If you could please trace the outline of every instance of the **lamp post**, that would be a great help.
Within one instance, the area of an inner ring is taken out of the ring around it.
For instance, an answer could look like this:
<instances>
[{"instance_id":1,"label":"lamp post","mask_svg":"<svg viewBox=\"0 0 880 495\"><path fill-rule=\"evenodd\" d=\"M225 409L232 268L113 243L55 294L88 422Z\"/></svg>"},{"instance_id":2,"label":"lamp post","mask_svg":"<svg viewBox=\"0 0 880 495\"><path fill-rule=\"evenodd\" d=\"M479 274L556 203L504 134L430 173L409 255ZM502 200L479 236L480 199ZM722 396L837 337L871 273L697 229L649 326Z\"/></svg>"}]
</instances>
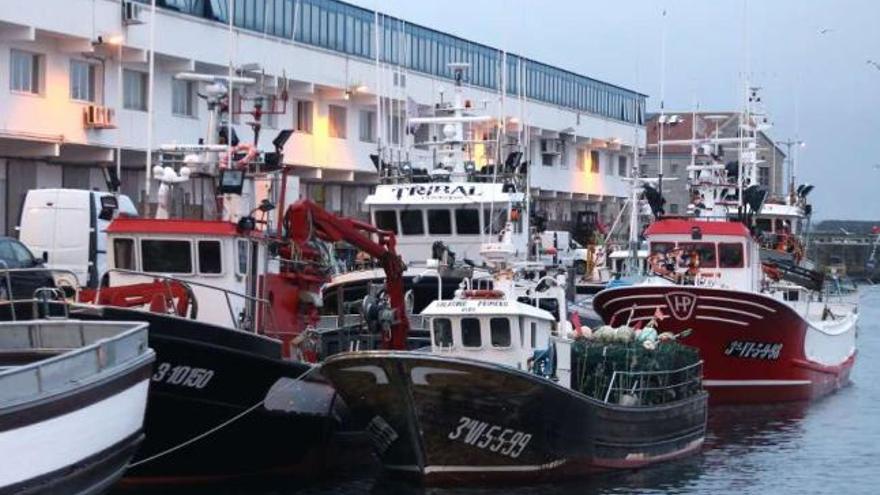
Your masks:
<instances>
[{"instance_id":1,"label":"lamp post","mask_svg":"<svg viewBox=\"0 0 880 495\"><path fill-rule=\"evenodd\" d=\"M124 37L121 35L115 35L107 38L107 43L117 48L117 70L116 107L115 112L117 125L116 130L116 148L115 152L116 170L116 176L121 185L122 176L121 167L122 169L121 160L122 143L121 130L119 126L119 119L123 104L123 51ZM119 191L119 187L117 187L117 194Z\"/></svg>"}]
</instances>

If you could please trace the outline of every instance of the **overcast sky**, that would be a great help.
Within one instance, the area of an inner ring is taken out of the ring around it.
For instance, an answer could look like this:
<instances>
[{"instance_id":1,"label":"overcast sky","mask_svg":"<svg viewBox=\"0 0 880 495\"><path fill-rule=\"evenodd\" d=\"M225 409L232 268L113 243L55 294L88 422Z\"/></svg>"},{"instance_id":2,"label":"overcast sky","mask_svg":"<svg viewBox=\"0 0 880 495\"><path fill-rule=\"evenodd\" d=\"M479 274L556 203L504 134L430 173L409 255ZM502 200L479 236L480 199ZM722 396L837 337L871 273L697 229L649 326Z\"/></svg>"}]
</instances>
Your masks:
<instances>
[{"instance_id":1,"label":"overcast sky","mask_svg":"<svg viewBox=\"0 0 880 495\"><path fill-rule=\"evenodd\" d=\"M880 63L880 0L689 0L667 1L631 0L352 0L356 4L567 69L648 94L648 111L659 110L661 95L661 51L662 11L666 11L666 61L665 98L667 110L691 111L697 101L701 109L712 111L741 109L742 84L748 52L751 84L763 87L763 97L774 126L769 132L775 140L799 138L807 143L799 154L798 179L818 185L812 196L817 219L838 218L880 220L880 67L866 63L869 59Z\"/></svg>"}]
</instances>

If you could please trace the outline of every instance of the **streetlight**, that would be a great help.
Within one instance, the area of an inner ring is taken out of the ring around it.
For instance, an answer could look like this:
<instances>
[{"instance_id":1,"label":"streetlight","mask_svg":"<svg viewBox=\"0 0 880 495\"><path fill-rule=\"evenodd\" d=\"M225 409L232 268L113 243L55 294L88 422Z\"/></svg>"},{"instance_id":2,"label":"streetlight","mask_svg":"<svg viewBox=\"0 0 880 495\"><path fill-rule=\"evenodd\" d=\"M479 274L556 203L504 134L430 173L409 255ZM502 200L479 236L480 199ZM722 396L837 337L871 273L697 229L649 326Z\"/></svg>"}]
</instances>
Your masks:
<instances>
[{"instance_id":1,"label":"streetlight","mask_svg":"<svg viewBox=\"0 0 880 495\"><path fill-rule=\"evenodd\" d=\"M123 47L125 39L123 35L119 34L103 37L99 37L100 41L117 48L117 75L116 104L115 115L117 124L116 131L116 173L117 179L121 184L122 176L121 154L122 148L121 135L121 131L119 127L119 118L123 104ZM117 194L119 188L117 187Z\"/></svg>"}]
</instances>

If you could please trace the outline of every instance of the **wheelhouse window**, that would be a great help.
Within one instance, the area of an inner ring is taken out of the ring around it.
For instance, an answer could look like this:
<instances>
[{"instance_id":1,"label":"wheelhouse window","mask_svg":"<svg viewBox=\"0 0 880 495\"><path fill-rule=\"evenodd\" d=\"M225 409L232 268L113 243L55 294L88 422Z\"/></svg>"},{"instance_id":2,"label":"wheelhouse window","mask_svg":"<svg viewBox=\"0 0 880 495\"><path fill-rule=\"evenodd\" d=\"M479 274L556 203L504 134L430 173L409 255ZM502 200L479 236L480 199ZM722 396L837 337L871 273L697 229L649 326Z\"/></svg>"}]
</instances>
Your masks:
<instances>
[{"instance_id":1,"label":"wheelhouse window","mask_svg":"<svg viewBox=\"0 0 880 495\"><path fill-rule=\"evenodd\" d=\"M494 347L511 347L511 337L510 320L507 318L491 318L490 323L490 329L491 345Z\"/></svg>"},{"instance_id":2,"label":"wheelhouse window","mask_svg":"<svg viewBox=\"0 0 880 495\"><path fill-rule=\"evenodd\" d=\"M147 272L173 273L188 274L193 273L191 247L190 241L176 240L141 240L141 255L143 270Z\"/></svg>"},{"instance_id":3,"label":"wheelhouse window","mask_svg":"<svg viewBox=\"0 0 880 495\"><path fill-rule=\"evenodd\" d=\"M691 263L690 258L696 256L699 262L699 266L703 268L713 268L717 267L717 261L714 243L687 243L679 246L682 251L681 262L686 266Z\"/></svg>"},{"instance_id":4,"label":"wheelhouse window","mask_svg":"<svg viewBox=\"0 0 880 495\"><path fill-rule=\"evenodd\" d=\"M493 209L485 209L483 217L484 220L483 225L483 232L489 234L500 233L504 227L507 221L507 210L499 206Z\"/></svg>"},{"instance_id":5,"label":"wheelhouse window","mask_svg":"<svg viewBox=\"0 0 880 495\"><path fill-rule=\"evenodd\" d=\"M719 264L720 268L742 268L744 265L744 254L743 245L740 243L718 243Z\"/></svg>"},{"instance_id":6,"label":"wheelhouse window","mask_svg":"<svg viewBox=\"0 0 880 495\"><path fill-rule=\"evenodd\" d=\"M461 318L461 326L462 346L473 348L482 346L480 322L478 318Z\"/></svg>"},{"instance_id":7,"label":"wheelhouse window","mask_svg":"<svg viewBox=\"0 0 880 495\"><path fill-rule=\"evenodd\" d=\"M480 227L479 210L475 209L455 209L455 217L457 234L462 235L476 235L480 234Z\"/></svg>"},{"instance_id":8,"label":"wheelhouse window","mask_svg":"<svg viewBox=\"0 0 880 495\"><path fill-rule=\"evenodd\" d=\"M432 209L434 210L427 210L428 226L429 233L433 235L451 235L452 233L451 216L449 210Z\"/></svg>"},{"instance_id":9,"label":"wheelhouse window","mask_svg":"<svg viewBox=\"0 0 880 495\"><path fill-rule=\"evenodd\" d=\"M537 342L536 344L537 334L537 323L533 321L530 324L530 344L532 348L537 348Z\"/></svg>"},{"instance_id":10,"label":"wheelhouse window","mask_svg":"<svg viewBox=\"0 0 880 495\"><path fill-rule=\"evenodd\" d=\"M434 345L438 347L453 347L452 325L450 319L446 318L435 318L433 322L434 340Z\"/></svg>"},{"instance_id":11,"label":"wheelhouse window","mask_svg":"<svg viewBox=\"0 0 880 495\"><path fill-rule=\"evenodd\" d=\"M392 231L393 233L398 234L397 217L395 210L379 210L375 212L374 217L375 223L377 228L384 230Z\"/></svg>"},{"instance_id":12,"label":"wheelhouse window","mask_svg":"<svg viewBox=\"0 0 880 495\"><path fill-rule=\"evenodd\" d=\"M401 230L403 235L423 235L425 232L424 227L422 210L406 210L400 212Z\"/></svg>"},{"instance_id":13,"label":"wheelhouse window","mask_svg":"<svg viewBox=\"0 0 880 495\"><path fill-rule=\"evenodd\" d=\"M113 248L115 268L130 270L136 270L135 262L134 239L114 239L113 244Z\"/></svg>"},{"instance_id":14,"label":"wheelhouse window","mask_svg":"<svg viewBox=\"0 0 880 495\"><path fill-rule=\"evenodd\" d=\"M221 245L220 241L212 240L207 241L203 240L198 242L199 273L204 274L218 274L222 273L222 268Z\"/></svg>"},{"instance_id":15,"label":"wheelhouse window","mask_svg":"<svg viewBox=\"0 0 880 495\"><path fill-rule=\"evenodd\" d=\"M236 273L239 275L243 275L247 274L249 247L249 242L244 239L239 239L237 242L237 266Z\"/></svg>"},{"instance_id":16,"label":"wheelhouse window","mask_svg":"<svg viewBox=\"0 0 880 495\"><path fill-rule=\"evenodd\" d=\"M650 254L665 254L670 252L675 249L675 242L651 242L650 245Z\"/></svg>"}]
</instances>

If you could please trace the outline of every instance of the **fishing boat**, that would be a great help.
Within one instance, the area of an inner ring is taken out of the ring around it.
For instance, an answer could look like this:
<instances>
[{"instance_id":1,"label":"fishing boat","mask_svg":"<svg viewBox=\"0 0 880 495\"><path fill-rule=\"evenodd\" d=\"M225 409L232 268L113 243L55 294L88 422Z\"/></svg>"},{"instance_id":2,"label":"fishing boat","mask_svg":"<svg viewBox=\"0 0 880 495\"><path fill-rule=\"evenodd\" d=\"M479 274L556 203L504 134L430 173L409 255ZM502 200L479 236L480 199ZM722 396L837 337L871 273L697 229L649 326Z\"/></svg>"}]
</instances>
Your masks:
<instances>
[{"instance_id":1,"label":"fishing boat","mask_svg":"<svg viewBox=\"0 0 880 495\"><path fill-rule=\"evenodd\" d=\"M104 492L120 478L144 438L144 422L149 383L155 354L148 346L148 324L141 322L54 320L41 319L0 322L0 454L3 460L0 470L0 492L7 494L95 494Z\"/></svg>"},{"instance_id":2,"label":"fishing boat","mask_svg":"<svg viewBox=\"0 0 880 495\"><path fill-rule=\"evenodd\" d=\"M698 452L704 438L707 398L700 385L700 360L695 351L673 343L661 343L663 355L675 357L661 364L658 355L639 343L606 343L575 336L573 325L566 320L565 272L546 272L545 266L497 267L490 281L465 281L453 299L433 301L422 313L430 328L431 346L426 352L372 351L332 355L322 365L322 374L331 381L354 416L364 424L388 473L415 478L428 484L548 480L585 475L604 470L636 468Z\"/></svg>"},{"instance_id":3,"label":"fishing boat","mask_svg":"<svg viewBox=\"0 0 880 495\"><path fill-rule=\"evenodd\" d=\"M289 181L279 165L283 146L290 131L280 131L271 153L257 150L260 108L266 97L258 90L254 98L254 143L241 143L220 120L232 107L230 86L248 87L257 84L252 77L224 77L185 73L177 77L202 84L211 117L205 141L196 145L174 144L160 146L152 178L158 182L158 206L151 217L131 218L117 215L106 230L109 269L95 290L74 290L77 301L53 300L44 302L49 315L66 314L79 321L147 321L151 327L148 343L157 353L145 422L147 437L125 478L130 483L204 482L271 473L315 477L324 465L329 438L339 422L333 411L333 388L311 377L313 366L297 357L292 342L309 319L304 316L323 277L304 288L311 267L267 254L290 238L282 214L269 218L277 203L288 207L283 190ZM0 308L0 318L33 317L33 302L25 300Z\"/></svg>"},{"instance_id":4,"label":"fishing boat","mask_svg":"<svg viewBox=\"0 0 880 495\"><path fill-rule=\"evenodd\" d=\"M649 247L649 276L636 284L604 290L594 297L593 307L606 323L638 325L653 319L658 311L664 315L658 326L661 331L678 332L692 330L683 342L698 348L705 362L704 382L713 403L755 403L817 399L846 385L856 356L856 326L859 312L855 300L832 295L824 290L823 275L808 268L812 265L800 258L804 250L793 246L796 241L791 224L782 229L787 241L768 256L767 236L761 236L756 221L786 214L787 218L804 217L811 209L806 202L806 188L799 188L786 208L769 208L764 217L766 192L757 185L758 163L756 137L764 122L747 107L741 118L742 137L705 141L674 141L696 147L735 143L741 150L739 163L723 164L712 151L706 163L689 167L693 203L689 206L690 216L675 218L663 216L661 192L648 186L647 194L656 218L643 232ZM758 101L755 88L749 101Z\"/></svg>"}]
</instances>

